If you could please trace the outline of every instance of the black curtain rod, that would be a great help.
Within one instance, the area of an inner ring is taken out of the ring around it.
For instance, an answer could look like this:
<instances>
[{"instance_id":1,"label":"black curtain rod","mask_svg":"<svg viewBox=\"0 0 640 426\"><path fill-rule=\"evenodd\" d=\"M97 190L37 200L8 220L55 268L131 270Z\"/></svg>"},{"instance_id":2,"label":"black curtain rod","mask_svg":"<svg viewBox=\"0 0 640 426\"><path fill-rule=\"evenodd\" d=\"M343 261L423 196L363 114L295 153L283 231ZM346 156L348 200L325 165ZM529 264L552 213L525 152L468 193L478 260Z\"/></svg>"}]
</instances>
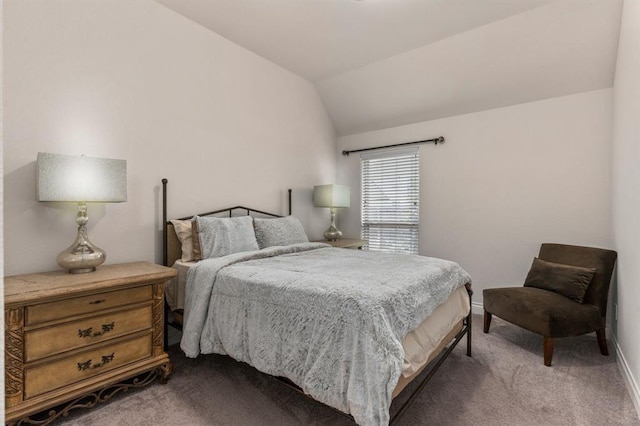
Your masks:
<instances>
[{"instance_id":1,"label":"black curtain rod","mask_svg":"<svg viewBox=\"0 0 640 426\"><path fill-rule=\"evenodd\" d=\"M345 156L349 156L350 153L368 151L395 147L409 145L426 143L430 143L432 142L436 144L444 142L445 138L441 136L436 138L426 140L410 142L395 144L376 147L367 148L352 150L343 150L342 153Z\"/></svg>"}]
</instances>

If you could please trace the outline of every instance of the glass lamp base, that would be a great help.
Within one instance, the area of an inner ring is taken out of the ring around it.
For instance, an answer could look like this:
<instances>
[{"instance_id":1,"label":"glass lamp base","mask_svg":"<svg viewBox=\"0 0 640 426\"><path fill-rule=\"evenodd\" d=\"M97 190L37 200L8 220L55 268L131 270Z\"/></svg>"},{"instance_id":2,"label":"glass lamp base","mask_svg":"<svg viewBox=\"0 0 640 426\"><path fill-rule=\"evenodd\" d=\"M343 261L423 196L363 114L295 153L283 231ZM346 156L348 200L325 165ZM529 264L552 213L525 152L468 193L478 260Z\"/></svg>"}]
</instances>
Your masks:
<instances>
[{"instance_id":1,"label":"glass lamp base","mask_svg":"<svg viewBox=\"0 0 640 426\"><path fill-rule=\"evenodd\" d=\"M335 208L330 208L330 213L331 223L329 228L323 234L326 240L331 241L335 241L339 240L342 236L342 231L338 230L335 224L335 219L336 213Z\"/></svg>"},{"instance_id":2,"label":"glass lamp base","mask_svg":"<svg viewBox=\"0 0 640 426\"><path fill-rule=\"evenodd\" d=\"M86 224L88 220L86 213L86 203L79 203L79 211L75 218L78 225L78 233L76 239L72 245L57 256L57 261L60 267L69 271L69 273L86 273L95 271L98 266L105 262L106 258L105 251L92 244L88 238Z\"/></svg>"},{"instance_id":3,"label":"glass lamp base","mask_svg":"<svg viewBox=\"0 0 640 426\"><path fill-rule=\"evenodd\" d=\"M335 241L339 240L342 236L342 232L335 227L336 226L332 224L323 234L326 240L331 241Z\"/></svg>"},{"instance_id":4,"label":"glass lamp base","mask_svg":"<svg viewBox=\"0 0 640 426\"><path fill-rule=\"evenodd\" d=\"M85 273L95 271L98 266L105 262L106 258L106 253L101 249L95 246L87 240L82 242L82 244L75 244L59 254L57 258L58 265L64 269L67 269L71 273Z\"/></svg>"}]
</instances>

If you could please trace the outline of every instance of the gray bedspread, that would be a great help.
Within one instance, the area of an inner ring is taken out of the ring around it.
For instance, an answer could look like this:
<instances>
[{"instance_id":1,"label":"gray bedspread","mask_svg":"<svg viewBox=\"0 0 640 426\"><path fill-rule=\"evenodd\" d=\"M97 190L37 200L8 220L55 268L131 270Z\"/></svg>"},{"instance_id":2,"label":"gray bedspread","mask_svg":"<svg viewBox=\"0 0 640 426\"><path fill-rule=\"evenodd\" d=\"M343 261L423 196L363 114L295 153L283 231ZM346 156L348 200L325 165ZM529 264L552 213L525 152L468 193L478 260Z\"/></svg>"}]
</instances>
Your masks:
<instances>
[{"instance_id":1,"label":"gray bedspread","mask_svg":"<svg viewBox=\"0 0 640 426\"><path fill-rule=\"evenodd\" d=\"M227 354L239 361L246 362L265 373L290 379L315 399L352 415L357 423L364 425L388 424L392 393L400 375L403 362L402 340L407 333L414 329L459 287L472 280L457 263L434 258L333 248L317 243L303 243L284 247L272 247L258 251L242 253L202 261L189 271L186 293L185 320L181 347L187 356L195 357L200 353Z\"/></svg>"}]
</instances>

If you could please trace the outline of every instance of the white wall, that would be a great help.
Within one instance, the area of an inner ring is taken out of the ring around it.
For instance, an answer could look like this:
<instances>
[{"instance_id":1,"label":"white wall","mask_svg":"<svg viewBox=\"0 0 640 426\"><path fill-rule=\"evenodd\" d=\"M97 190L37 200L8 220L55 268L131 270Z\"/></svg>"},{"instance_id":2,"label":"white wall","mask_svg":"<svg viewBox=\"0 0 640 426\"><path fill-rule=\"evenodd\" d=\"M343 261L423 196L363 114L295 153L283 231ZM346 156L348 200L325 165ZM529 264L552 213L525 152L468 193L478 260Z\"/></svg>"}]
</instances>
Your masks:
<instances>
[{"instance_id":1,"label":"white wall","mask_svg":"<svg viewBox=\"0 0 640 426\"><path fill-rule=\"evenodd\" d=\"M482 302L482 288L521 285L542 241L605 247L610 247L610 178L612 89L604 89L585 93L344 137L338 139L339 150L353 149L426 139L439 136L447 138L444 144L420 145L421 182L420 231L420 254L456 260L472 275L474 288L474 305ZM352 207L341 212L338 224L346 236L359 236L359 154L352 154L338 161L338 183L352 186Z\"/></svg>"},{"instance_id":2,"label":"white wall","mask_svg":"<svg viewBox=\"0 0 640 426\"><path fill-rule=\"evenodd\" d=\"M618 320L613 327L621 356L622 369L631 390L636 409L640 414L640 334L637 327L640 322L640 74L640 0L625 0L623 13L613 96L613 128L612 207L614 248L618 251L616 298L618 305Z\"/></svg>"},{"instance_id":3,"label":"white wall","mask_svg":"<svg viewBox=\"0 0 640 426\"><path fill-rule=\"evenodd\" d=\"M4 178L5 270L7 275L56 269L55 256L75 240L75 206L36 202L35 161L38 151L126 159L128 168L128 200L125 204L89 205L89 234L92 241L107 252L107 263L141 260L161 261L160 178L169 178L170 216L174 217L239 204L285 213L287 188L294 188L294 214L300 216L311 237L320 236L327 221L324 210L312 208L310 193L314 184L334 181L336 148L334 130L312 84L238 46L150 0L85 1L11 0L4 2Z\"/></svg>"}]
</instances>

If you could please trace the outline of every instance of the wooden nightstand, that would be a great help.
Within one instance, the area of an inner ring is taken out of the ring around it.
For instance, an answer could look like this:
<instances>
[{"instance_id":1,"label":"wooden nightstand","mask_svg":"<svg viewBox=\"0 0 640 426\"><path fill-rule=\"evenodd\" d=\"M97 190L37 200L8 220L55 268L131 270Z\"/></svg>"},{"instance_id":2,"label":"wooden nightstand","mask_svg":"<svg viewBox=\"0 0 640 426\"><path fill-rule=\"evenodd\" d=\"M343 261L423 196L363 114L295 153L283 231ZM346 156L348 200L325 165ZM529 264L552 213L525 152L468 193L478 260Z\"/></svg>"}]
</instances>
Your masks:
<instances>
[{"instance_id":1,"label":"wooden nightstand","mask_svg":"<svg viewBox=\"0 0 640 426\"><path fill-rule=\"evenodd\" d=\"M4 286L5 316L5 423L14 424L22 420L28 423L31 415L53 407L62 406L44 414L47 419L39 419L38 424L46 424L74 408L91 406L106 400L118 390L147 385L158 377L165 383L172 370L172 365L163 348L163 327L164 323L163 296L165 282L177 274L175 270L146 262L101 266L97 271L84 274L71 274L61 271L5 277ZM124 381L135 376L141 376L135 381Z\"/></svg>"},{"instance_id":2,"label":"wooden nightstand","mask_svg":"<svg viewBox=\"0 0 640 426\"><path fill-rule=\"evenodd\" d=\"M317 240L313 242L320 242L332 245L333 247L344 248L356 249L360 249L368 242L365 240L345 238L342 238L336 241Z\"/></svg>"}]
</instances>

